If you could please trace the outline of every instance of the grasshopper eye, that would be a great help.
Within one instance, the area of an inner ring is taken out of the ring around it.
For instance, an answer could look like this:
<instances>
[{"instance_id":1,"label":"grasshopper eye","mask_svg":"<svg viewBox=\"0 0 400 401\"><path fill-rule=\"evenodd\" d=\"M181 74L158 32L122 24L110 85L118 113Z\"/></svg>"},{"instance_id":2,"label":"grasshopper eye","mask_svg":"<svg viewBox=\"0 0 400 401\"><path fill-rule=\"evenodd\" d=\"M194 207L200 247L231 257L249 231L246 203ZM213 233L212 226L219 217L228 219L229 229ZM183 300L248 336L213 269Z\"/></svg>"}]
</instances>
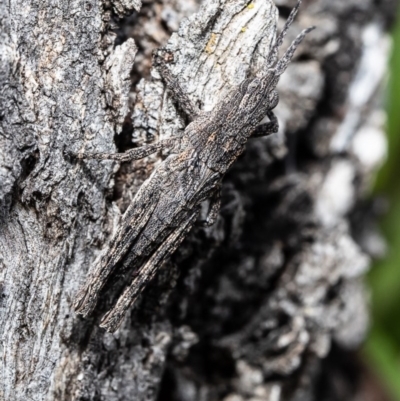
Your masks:
<instances>
[{"instance_id":1,"label":"grasshopper eye","mask_svg":"<svg viewBox=\"0 0 400 401\"><path fill-rule=\"evenodd\" d=\"M278 104L279 102L279 95L277 91L275 90L269 94L268 98L269 106L270 110L274 109Z\"/></svg>"},{"instance_id":2,"label":"grasshopper eye","mask_svg":"<svg viewBox=\"0 0 400 401\"><path fill-rule=\"evenodd\" d=\"M247 93L252 93L258 88L261 83L261 80L259 78L255 78L248 86L247 91Z\"/></svg>"}]
</instances>

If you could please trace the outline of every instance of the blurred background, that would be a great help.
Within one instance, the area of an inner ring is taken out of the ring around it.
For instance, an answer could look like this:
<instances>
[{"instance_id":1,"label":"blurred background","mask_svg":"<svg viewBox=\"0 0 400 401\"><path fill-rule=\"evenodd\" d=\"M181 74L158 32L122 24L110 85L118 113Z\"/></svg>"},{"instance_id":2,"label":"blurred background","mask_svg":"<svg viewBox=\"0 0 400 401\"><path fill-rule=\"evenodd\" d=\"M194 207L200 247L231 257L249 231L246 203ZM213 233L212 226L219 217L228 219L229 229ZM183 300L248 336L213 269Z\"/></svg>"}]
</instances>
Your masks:
<instances>
[{"instance_id":1,"label":"blurred background","mask_svg":"<svg viewBox=\"0 0 400 401\"><path fill-rule=\"evenodd\" d=\"M381 222L382 232L387 241L388 249L386 257L374 265L368 277L372 293L372 327L364 351L365 356L372 371L378 376L393 400L400 400L400 258L400 19L398 14L397 21L392 33L393 39L393 50L390 67L391 73L388 84L387 99L388 122L387 129L389 143L388 160L379 173L375 185L374 191L376 196L383 196L388 202L388 210Z\"/></svg>"}]
</instances>

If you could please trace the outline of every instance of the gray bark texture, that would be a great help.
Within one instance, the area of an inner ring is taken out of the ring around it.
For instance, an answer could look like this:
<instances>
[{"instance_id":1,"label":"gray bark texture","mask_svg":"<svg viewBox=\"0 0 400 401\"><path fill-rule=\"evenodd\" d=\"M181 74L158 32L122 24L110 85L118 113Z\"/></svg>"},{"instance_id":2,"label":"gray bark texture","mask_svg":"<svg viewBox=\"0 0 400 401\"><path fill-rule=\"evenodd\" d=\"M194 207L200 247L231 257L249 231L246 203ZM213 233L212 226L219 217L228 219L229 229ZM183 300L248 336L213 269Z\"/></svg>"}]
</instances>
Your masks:
<instances>
[{"instance_id":1,"label":"gray bark texture","mask_svg":"<svg viewBox=\"0 0 400 401\"><path fill-rule=\"evenodd\" d=\"M306 0L284 44L284 50L301 28L316 25L318 29L308 36L279 84L280 102L276 112L281 126L278 135L250 141L244 154L224 179L222 208L217 223L209 228L196 227L171 259L163 267L117 332L111 335L98 327L98 314L86 320L76 316L72 307L76 292L106 247L128 203L165 153L121 165L111 161L73 161L64 151L116 152L169 137L185 128L185 121L174 106L157 71L151 68L151 50L164 45L175 53L172 71L193 100L203 109L210 110L233 88L262 65L275 35L295 2L290 0L170 0L147 1L133 0L9 0L0 2L0 401L91 400L228 401L363 400L363 375L354 352L366 337L368 325L368 291L362 281L372 258L380 256L386 248L373 224L382 207L377 201L366 201L374 174L386 156L386 144L381 96L391 44L387 34L397 3L390 0Z\"/></svg>"}]
</instances>

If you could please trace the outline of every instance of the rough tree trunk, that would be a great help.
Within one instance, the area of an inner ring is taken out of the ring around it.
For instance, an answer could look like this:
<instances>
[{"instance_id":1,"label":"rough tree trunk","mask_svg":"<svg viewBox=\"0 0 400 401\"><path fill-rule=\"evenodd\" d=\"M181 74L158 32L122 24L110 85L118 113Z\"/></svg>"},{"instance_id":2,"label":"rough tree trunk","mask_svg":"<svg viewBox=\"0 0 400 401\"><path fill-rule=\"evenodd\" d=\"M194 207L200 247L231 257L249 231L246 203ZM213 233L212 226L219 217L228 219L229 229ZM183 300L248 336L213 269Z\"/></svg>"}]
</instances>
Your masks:
<instances>
[{"instance_id":1,"label":"rough tree trunk","mask_svg":"<svg viewBox=\"0 0 400 401\"><path fill-rule=\"evenodd\" d=\"M122 166L110 161L75 162L64 155L64 150L115 151L161 139L184 128L184 122L172 104L156 70L150 70L152 49L163 44L175 51L174 72L195 101L208 111L233 87L261 65L275 33L295 1L277 0L282 16L277 25L277 10L272 0L170 0L148 1L142 6L139 0L41 0L11 0L0 4L1 29L0 100L0 399L8 401L43 400L226 400L353 400L363 390L351 352L364 340L368 324L367 293L362 280L371 258L383 252L384 245L372 227L376 204L364 202L372 176L385 157L384 114L380 108L380 88L385 75L390 43L385 32L396 7L393 0L310 0L305 2L284 46L291 41L300 28L316 25L278 86L281 98L277 111L281 127L278 135L252 141L224 181L222 211L218 222L209 229L195 228L170 262L166 264L118 332L109 335L96 326L97 317L84 321L71 310L75 292L107 244L122 212L163 154Z\"/></svg>"}]
</instances>

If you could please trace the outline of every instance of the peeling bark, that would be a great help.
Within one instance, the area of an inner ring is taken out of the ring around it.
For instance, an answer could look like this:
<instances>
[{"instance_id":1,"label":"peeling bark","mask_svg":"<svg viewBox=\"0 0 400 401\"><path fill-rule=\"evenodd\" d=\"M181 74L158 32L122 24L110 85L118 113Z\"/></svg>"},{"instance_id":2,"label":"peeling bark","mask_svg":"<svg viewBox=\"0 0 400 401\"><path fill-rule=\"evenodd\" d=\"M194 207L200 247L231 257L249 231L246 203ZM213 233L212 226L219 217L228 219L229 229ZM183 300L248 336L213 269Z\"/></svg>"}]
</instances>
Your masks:
<instances>
[{"instance_id":1,"label":"peeling bark","mask_svg":"<svg viewBox=\"0 0 400 401\"><path fill-rule=\"evenodd\" d=\"M280 102L276 111L282 128L276 136L250 141L247 151L224 180L222 213L214 227L194 229L172 260L167 263L117 333L110 335L97 327L98 316L83 321L71 310L75 293L109 241L122 213L163 154L120 166L110 161L73 162L64 151L111 152L163 139L184 128L185 122L173 105L156 70L151 69L151 51L162 44L175 53L173 71L189 94L203 109L210 110L234 86L260 67L292 1L275 1L284 15L279 20L273 0L204 0L200 2L179 0L147 1L75 1L66 2L13 0L0 4L0 220L0 337L1 341L0 400L178 400L182 401L307 400L356 400L362 390L361 380L349 380L338 358L354 358L352 353L364 340L368 326L367 290L362 280L372 258L385 252L384 243L374 229L373 216L376 205L365 202L374 173L385 158L384 114L380 103L390 45L386 32L397 4L390 0L310 0L305 3L284 45L285 49L299 30L314 24L319 28L305 41L279 84ZM335 381L342 380L341 390L335 389Z\"/></svg>"}]
</instances>

